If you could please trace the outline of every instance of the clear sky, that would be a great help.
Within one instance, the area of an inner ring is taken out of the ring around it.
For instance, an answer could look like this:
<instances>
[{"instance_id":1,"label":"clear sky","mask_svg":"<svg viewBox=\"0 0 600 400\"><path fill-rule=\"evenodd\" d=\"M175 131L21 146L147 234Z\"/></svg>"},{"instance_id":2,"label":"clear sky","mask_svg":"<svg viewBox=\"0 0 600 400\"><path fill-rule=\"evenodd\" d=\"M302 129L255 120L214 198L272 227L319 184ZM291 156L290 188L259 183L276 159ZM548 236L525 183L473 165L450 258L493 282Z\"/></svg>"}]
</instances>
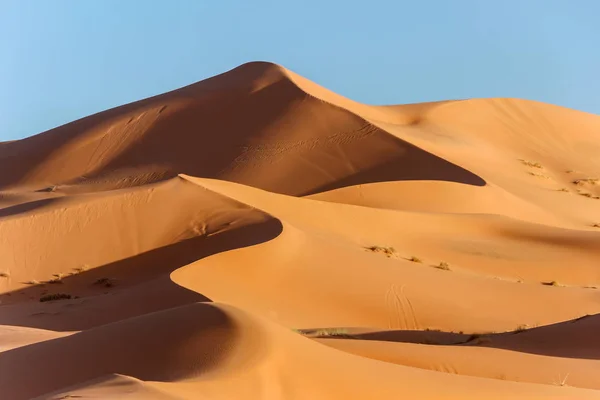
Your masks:
<instances>
[{"instance_id":1,"label":"clear sky","mask_svg":"<svg viewBox=\"0 0 600 400\"><path fill-rule=\"evenodd\" d=\"M262 60L279 63L334 91L359 101L374 104L392 104L474 97L517 97L543 101L600 114L600 0L227 0L0 0L0 140L11 140L29 136L96 112L183 86L232 68L247 61Z\"/></svg>"}]
</instances>

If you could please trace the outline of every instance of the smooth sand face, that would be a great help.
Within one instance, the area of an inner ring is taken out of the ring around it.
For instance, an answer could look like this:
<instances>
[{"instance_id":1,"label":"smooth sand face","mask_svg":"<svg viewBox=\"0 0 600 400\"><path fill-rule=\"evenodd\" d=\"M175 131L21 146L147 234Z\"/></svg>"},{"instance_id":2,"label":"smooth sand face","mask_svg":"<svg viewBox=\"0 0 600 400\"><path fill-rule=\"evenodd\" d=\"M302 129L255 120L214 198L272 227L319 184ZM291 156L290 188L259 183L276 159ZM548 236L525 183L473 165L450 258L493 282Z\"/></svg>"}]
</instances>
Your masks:
<instances>
[{"instance_id":1,"label":"smooth sand face","mask_svg":"<svg viewBox=\"0 0 600 400\"><path fill-rule=\"evenodd\" d=\"M80 398L125 399L477 399L600 399L600 140L600 117L545 104L515 99L480 99L395 106L367 106L339 96L278 65L252 62L215 77L172 92L96 114L24 140L0 143L0 398L14 400Z\"/></svg>"}]
</instances>

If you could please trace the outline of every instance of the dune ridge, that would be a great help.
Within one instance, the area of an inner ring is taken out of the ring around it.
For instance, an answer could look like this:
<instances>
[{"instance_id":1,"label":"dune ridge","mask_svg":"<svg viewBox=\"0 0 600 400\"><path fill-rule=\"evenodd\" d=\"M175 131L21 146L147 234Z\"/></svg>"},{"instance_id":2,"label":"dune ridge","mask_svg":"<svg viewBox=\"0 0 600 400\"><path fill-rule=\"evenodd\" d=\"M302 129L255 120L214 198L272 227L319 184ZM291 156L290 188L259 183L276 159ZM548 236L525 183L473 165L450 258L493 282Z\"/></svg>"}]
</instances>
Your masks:
<instances>
[{"instance_id":1,"label":"dune ridge","mask_svg":"<svg viewBox=\"0 0 600 400\"><path fill-rule=\"evenodd\" d=\"M72 397L163 399L421 398L426 399L599 398L600 347L595 339L600 313L600 147L600 117L543 103L517 99L472 99L407 105L373 106L349 100L279 65L255 61L192 85L90 116L25 139L0 143L0 393L10 399L58 399Z\"/></svg>"}]
</instances>

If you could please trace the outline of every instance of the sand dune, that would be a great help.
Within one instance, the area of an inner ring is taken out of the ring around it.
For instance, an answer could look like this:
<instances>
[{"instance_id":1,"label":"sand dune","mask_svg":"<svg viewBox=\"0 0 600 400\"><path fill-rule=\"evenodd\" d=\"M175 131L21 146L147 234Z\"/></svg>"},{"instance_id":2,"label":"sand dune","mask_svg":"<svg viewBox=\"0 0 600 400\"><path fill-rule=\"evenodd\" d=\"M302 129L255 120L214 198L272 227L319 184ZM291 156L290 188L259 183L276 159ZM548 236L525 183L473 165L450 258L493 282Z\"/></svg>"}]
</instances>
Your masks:
<instances>
[{"instance_id":1,"label":"sand dune","mask_svg":"<svg viewBox=\"0 0 600 400\"><path fill-rule=\"evenodd\" d=\"M60 192L64 184L102 182L110 188L153 181L179 173L230 180L278 192L299 195L366 181L409 179L459 180L466 183L484 185L481 179L465 170L432 155L383 131L357 114L324 101L305 91L281 67L264 63L251 63L219 76L173 92L92 116L28 139L6 144L5 152L12 156L0 160L0 165L11 164L11 172L1 174L0 186L26 185L41 191L48 188Z\"/></svg>"},{"instance_id":2,"label":"sand dune","mask_svg":"<svg viewBox=\"0 0 600 400\"><path fill-rule=\"evenodd\" d=\"M171 92L108 110L22 140L0 143L0 396L9 399L88 397L112 399L247 399L418 398L429 399L600 398L600 346L597 340L600 299L600 117L541 103L515 99L478 99L392 106L367 106L338 95L278 65L260 62L245 64L223 74Z\"/></svg>"},{"instance_id":3,"label":"sand dune","mask_svg":"<svg viewBox=\"0 0 600 400\"><path fill-rule=\"evenodd\" d=\"M192 399L198 393L209 398L230 398L242 392L246 398L322 398L343 397L360 399L366 396L407 396L423 395L435 398L507 398L526 398L532 394L549 395L558 398L596 398L594 391L538 385L509 384L494 380L459 377L369 360L329 349L285 329L227 306L196 303L107 325L61 339L29 346L6 353L0 361L0 367L9 372L0 378L3 387L11 387L5 394L13 398L26 398L112 372L139 377L156 383L150 386L184 399ZM48 361L61 357L64 368L48 368ZM438 380L438 387L424 384L431 380ZM39 377L33 385L27 377L31 375ZM76 397L79 389L75 388L67 393ZM398 375L407 380L400 382L393 377ZM307 381L311 383L307 389L301 384ZM140 337L140 331L149 333Z\"/></svg>"}]
</instances>

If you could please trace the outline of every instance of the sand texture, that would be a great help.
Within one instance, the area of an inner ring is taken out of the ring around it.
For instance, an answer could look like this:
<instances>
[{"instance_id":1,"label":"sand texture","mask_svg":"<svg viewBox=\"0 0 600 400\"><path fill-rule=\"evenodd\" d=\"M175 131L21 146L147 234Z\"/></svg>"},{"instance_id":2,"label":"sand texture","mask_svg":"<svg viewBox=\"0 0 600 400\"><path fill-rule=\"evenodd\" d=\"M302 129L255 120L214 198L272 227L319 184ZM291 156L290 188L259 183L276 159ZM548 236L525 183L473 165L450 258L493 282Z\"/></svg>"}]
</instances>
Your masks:
<instances>
[{"instance_id":1,"label":"sand texture","mask_svg":"<svg viewBox=\"0 0 600 400\"><path fill-rule=\"evenodd\" d=\"M177 90L96 114L25 139L0 143L0 400L50 399L267 400L290 399L600 399L600 116L520 99L481 99L373 107L344 98L278 65L258 61Z\"/></svg>"}]
</instances>

